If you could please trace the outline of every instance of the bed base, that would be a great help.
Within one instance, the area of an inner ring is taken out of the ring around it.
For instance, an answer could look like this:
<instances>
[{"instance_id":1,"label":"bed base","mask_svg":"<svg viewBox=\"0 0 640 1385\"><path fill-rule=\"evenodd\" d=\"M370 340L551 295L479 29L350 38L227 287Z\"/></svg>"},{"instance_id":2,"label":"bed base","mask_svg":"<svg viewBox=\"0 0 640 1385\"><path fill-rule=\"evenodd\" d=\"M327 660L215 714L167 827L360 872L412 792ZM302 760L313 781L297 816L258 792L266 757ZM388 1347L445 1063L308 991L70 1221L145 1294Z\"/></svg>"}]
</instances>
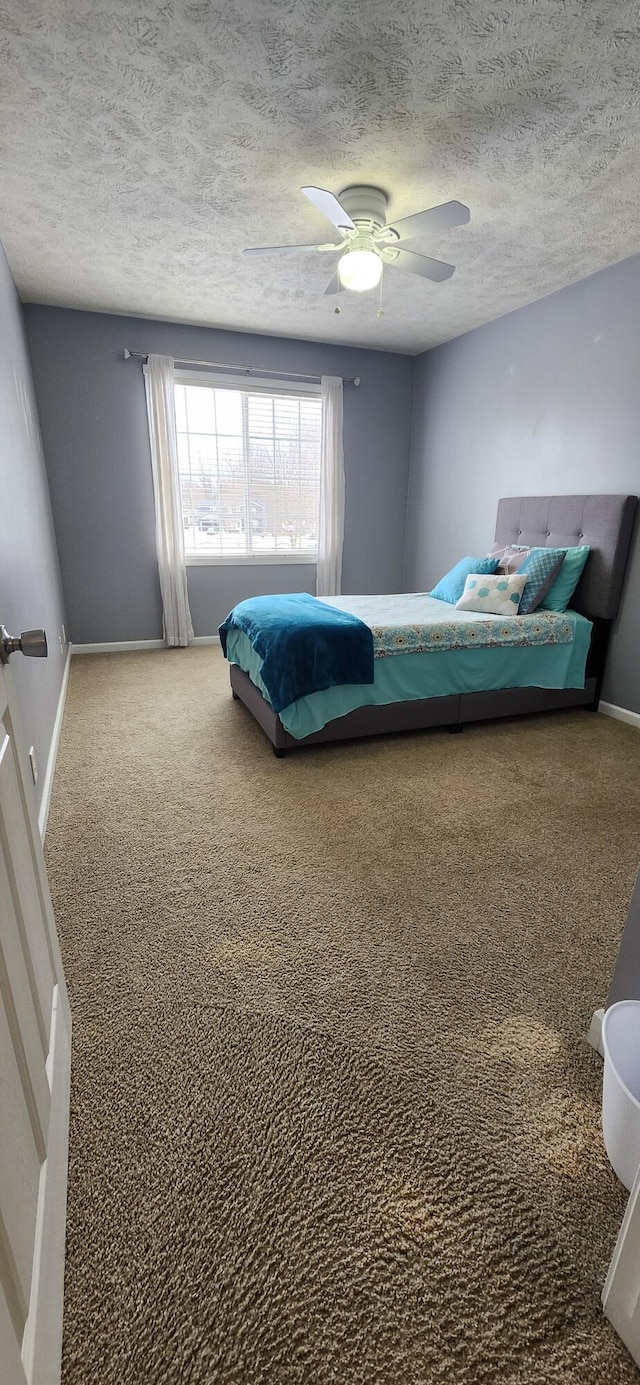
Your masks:
<instances>
[{"instance_id":1,"label":"bed base","mask_svg":"<svg viewBox=\"0 0 640 1385\"><path fill-rule=\"evenodd\" d=\"M473 693L377 706L365 706L327 724L323 729L298 741L289 735L276 715L246 674L235 665L231 665L231 685L235 696L243 702L267 734L276 755L304 747L355 738L440 727L458 731L466 724L483 720L577 707L598 708L612 623L618 609L637 504L636 496L603 495L504 497L498 504L494 542L499 545L567 547L584 543L590 546L590 554L571 604L593 623L584 689L542 689L533 687Z\"/></svg>"},{"instance_id":2,"label":"bed base","mask_svg":"<svg viewBox=\"0 0 640 1385\"><path fill-rule=\"evenodd\" d=\"M301 739L295 739L286 731L277 715L248 677L236 664L229 666L232 694L245 705L265 732L277 757L282 759L289 750L298 750L312 745L329 744L343 740L440 727L455 732L463 731L465 724L484 720L577 707L594 706L596 698L596 676L588 677L584 689L558 689L522 688L463 694L375 706L364 706L330 722L319 731Z\"/></svg>"}]
</instances>

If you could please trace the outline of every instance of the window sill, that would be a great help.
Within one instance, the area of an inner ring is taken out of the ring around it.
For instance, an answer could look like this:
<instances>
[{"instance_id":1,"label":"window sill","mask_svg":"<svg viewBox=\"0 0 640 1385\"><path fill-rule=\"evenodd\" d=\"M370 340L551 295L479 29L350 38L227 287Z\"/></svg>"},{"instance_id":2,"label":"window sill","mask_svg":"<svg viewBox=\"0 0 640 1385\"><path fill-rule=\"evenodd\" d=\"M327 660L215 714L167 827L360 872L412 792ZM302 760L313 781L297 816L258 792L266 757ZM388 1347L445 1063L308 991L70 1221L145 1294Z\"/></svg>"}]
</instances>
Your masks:
<instances>
[{"instance_id":1,"label":"window sill","mask_svg":"<svg viewBox=\"0 0 640 1385\"><path fill-rule=\"evenodd\" d=\"M237 555L217 555L207 554L186 556L186 567L210 566L245 566L298 565L317 565L317 554L309 553L281 553L283 554Z\"/></svg>"}]
</instances>

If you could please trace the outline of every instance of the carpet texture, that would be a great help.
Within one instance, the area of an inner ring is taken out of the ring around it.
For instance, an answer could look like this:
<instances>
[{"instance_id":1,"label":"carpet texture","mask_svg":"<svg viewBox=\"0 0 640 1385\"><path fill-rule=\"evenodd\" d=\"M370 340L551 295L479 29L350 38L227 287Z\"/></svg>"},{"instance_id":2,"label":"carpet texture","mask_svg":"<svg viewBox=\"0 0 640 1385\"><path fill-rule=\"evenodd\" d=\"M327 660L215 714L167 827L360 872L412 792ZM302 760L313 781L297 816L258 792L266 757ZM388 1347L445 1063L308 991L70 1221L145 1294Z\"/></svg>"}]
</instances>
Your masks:
<instances>
[{"instance_id":1,"label":"carpet texture","mask_svg":"<svg viewBox=\"0 0 640 1385\"><path fill-rule=\"evenodd\" d=\"M63 1385L431 1385L556 1385L639 1381L634 1365L600 1313L599 1294L627 1197L606 1162L600 1131L601 1063L584 1039L591 1013L605 998L640 853L640 738L630 727L582 712L474 726L457 738L440 731L304 751L279 762L240 702L232 702L220 651L205 649L78 658L73 662L46 851L75 1024Z\"/></svg>"}]
</instances>

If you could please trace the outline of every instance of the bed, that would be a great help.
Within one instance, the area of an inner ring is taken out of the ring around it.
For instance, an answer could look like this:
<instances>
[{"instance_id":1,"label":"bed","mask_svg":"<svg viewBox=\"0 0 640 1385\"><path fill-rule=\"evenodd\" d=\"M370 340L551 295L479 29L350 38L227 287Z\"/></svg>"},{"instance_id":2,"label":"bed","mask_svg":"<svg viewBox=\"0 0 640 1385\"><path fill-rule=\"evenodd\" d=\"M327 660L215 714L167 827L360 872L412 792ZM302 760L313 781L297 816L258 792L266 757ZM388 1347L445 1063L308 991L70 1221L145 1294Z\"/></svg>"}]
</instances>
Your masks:
<instances>
[{"instance_id":1,"label":"bed","mask_svg":"<svg viewBox=\"0 0 640 1385\"><path fill-rule=\"evenodd\" d=\"M330 598L338 609L352 613L373 629L377 638L374 683L331 687L298 699L276 714L260 674L260 659L246 635L236 631L227 646L232 691L263 728L278 758L295 749L352 738L445 726L457 732L473 721L579 706L597 708L612 623L618 609L637 503L633 495L507 497L499 501L494 538L495 545L567 547L586 543L591 551L569 610L561 615L540 612L508 622L519 633L503 639L498 628L488 633L485 616L467 614L459 626L451 607L420 592L395 596ZM406 643L407 631L446 631L426 642ZM384 649L397 643L397 631L402 631L403 648Z\"/></svg>"}]
</instances>

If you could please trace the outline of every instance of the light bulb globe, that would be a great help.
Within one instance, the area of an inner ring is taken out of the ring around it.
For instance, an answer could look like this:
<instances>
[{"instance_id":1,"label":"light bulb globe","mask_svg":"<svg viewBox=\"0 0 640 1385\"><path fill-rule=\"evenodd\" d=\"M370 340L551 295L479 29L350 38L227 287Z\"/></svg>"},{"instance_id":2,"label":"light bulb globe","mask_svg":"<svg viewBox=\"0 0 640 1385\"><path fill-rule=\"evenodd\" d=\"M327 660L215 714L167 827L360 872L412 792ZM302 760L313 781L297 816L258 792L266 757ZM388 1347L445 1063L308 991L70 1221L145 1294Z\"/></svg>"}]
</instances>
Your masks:
<instances>
[{"instance_id":1,"label":"light bulb globe","mask_svg":"<svg viewBox=\"0 0 640 1385\"><path fill-rule=\"evenodd\" d=\"M340 281L343 287L358 292L363 292L374 288L379 284L383 268L382 260L375 251L366 249L346 251L339 262L338 269Z\"/></svg>"}]
</instances>

